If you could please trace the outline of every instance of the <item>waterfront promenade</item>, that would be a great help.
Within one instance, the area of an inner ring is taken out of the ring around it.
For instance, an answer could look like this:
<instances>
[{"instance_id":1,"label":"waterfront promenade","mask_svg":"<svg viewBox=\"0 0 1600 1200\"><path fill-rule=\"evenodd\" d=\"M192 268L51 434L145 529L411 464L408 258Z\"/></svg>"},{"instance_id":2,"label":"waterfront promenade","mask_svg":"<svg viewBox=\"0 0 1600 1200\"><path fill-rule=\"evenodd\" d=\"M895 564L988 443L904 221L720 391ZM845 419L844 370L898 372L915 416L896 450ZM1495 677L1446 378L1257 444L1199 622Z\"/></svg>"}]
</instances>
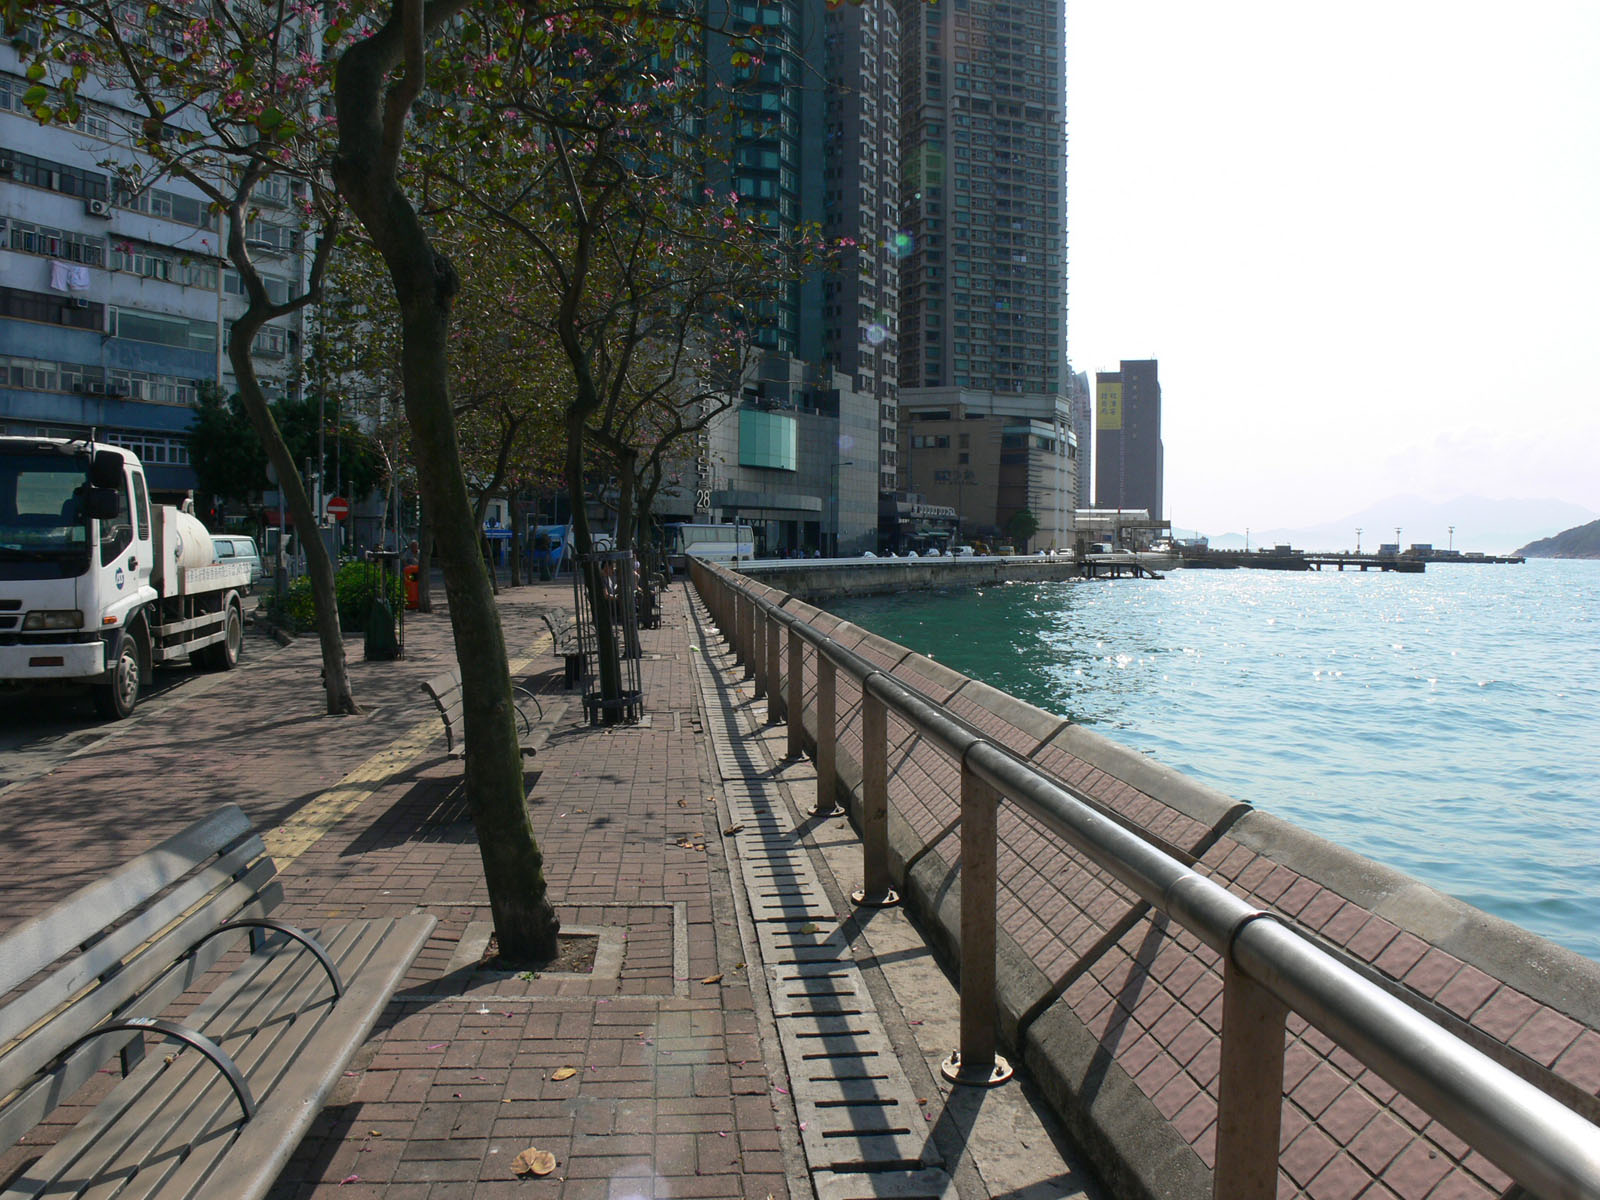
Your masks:
<instances>
[{"instance_id":1,"label":"waterfront promenade","mask_svg":"<svg viewBox=\"0 0 1600 1200\"><path fill-rule=\"evenodd\" d=\"M94 725L87 708L66 752L31 746L0 791L0 928L9 928L223 803L239 803L265 834L287 893L278 914L314 929L321 920L429 911L439 924L374 1034L281 1180L276 1195L438 1200L448 1197L842 1197L898 1186L900 1195L1033 1198L1080 1195L1083 1178L1025 1086L952 1095L930 1067L955 1045L955 995L903 913L855 919L845 898L860 851L843 820L806 824L793 799L809 803L809 763L774 764L759 730L752 690L715 671L725 661L682 583L667 593L661 630L642 632L646 721L606 730L585 725L575 693L564 692L539 612L572 607L569 581L506 590L499 605L516 676L537 691L528 799L554 901L566 929L598 938L595 968L589 975L497 973L479 968L489 927L478 853L460 789L461 763L445 755L442 727L419 683L454 662L444 616L409 614L404 661L362 662L358 634L347 648L360 717L324 717L314 638L281 647L254 631L237 672L188 677L116 726ZM862 1001L899 1066L902 1169L865 1184L822 1131L823 1085L792 1077L779 1031L795 1014L775 1011L762 966L763 915L751 912L744 847L776 823L814 880L827 914L816 940L842 946L867 989ZM728 783L712 753L733 731L751 778L773 805L738 822L728 797L749 804L751 788ZM553 1153L557 1169L542 1179L515 1179L511 1163L531 1146ZM52 1124L0 1158L2 1180L57 1132ZM31 715L9 699L13 735Z\"/></svg>"}]
</instances>

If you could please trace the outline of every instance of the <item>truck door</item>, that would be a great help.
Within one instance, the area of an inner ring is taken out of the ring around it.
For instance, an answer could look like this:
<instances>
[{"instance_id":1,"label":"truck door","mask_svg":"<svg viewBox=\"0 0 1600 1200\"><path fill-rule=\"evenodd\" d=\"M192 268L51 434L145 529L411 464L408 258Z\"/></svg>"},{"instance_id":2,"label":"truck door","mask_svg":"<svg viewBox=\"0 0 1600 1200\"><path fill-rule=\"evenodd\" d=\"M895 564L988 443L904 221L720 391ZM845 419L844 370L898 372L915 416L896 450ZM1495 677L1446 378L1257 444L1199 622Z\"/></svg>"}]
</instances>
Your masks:
<instances>
[{"instance_id":1,"label":"truck door","mask_svg":"<svg viewBox=\"0 0 1600 1200\"><path fill-rule=\"evenodd\" d=\"M116 514L97 519L95 571L100 605L84 607L90 611L98 610L102 618L112 618L115 625L123 624L132 610L154 598L149 582L153 561L153 549L149 505L142 472L124 467L122 483L116 488L118 504Z\"/></svg>"}]
</instances>

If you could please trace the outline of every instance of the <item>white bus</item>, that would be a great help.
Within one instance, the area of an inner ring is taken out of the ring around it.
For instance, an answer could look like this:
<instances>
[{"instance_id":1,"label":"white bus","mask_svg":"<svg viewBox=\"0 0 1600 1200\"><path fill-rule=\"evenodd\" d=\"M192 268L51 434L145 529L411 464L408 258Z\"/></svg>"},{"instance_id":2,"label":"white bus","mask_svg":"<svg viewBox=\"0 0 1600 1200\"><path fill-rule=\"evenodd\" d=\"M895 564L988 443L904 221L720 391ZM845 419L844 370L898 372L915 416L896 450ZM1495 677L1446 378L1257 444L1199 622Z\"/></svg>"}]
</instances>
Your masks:
<instances>
[{"instance_id":1,"label":"white bus","mask_svg":"<svg viewBox=\"0 0 1600 1200\"><path fill-rule=\"evenodd\" d=\"M664 527L668 564L675 571L686 570L688 557L694 556L716 561L729 561L752 558L754 554L754 536L752 527L742 524L669 523Z\"/></svg>"}]
</instances>

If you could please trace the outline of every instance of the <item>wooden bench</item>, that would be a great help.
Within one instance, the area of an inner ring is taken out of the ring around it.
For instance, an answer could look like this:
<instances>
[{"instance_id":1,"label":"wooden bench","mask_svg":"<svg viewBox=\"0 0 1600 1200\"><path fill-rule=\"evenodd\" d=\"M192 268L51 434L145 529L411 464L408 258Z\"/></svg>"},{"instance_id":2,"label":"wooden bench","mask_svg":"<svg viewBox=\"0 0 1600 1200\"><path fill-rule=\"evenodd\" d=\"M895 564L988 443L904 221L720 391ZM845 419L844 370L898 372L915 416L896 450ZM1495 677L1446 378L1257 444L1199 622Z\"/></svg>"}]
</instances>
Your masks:
<instances>
[{"instance_id":1,"label":"wooden bench","mask_svg":"<svg viewBox=\"0 0 1600 1200\"><path fill-rule=\"evenodd\" d=\"M541 613L540 617L550 632L553 640L552 652L564 658L564 684L569 689L576 685L583 674L584 656L576 624L570 615L562 611Z\"/></svg>"},{"instance_id":2,"label":"wooden bench","mask_svg":"<svg viewBox=\"0 0 1600 1200\"><path fill-rule=\"evenodd\" d=\"M268 916L283 894L273 863L240 808L229 805L0 937L0 1151L13 1147L118 1055L124 1075L49 1148L5 1181L4 1200L35 1196L259 1197L268 1192L435 925L430 915L325 924L318 940ZM175 1002L193 987L206 994L180 1017L170 1017ZM225 954L243 960L231 973L212 969ZM176 1043L160 1053L145 1053L146 1038Z\"/></svg>"},{"instance_id":3,"label":"wooden bench","mask_svg":"<svg viewBox=\"0 0 1600 1200\"><path fill-rule=\"evenodd\" d=\"M465 753L465 738L462 712L461 673L458 667L422 681L421 688L433 702L444 724L448 754L456 757ZM513 698L524 736L531 734L532 727L523 705L523 701L532 702L542 721L543 709L536 695L523 686L513 684ZM532 747L524 744L521 748L523 755L533 755L537 751Z\"/></svg>"}]
</instances>

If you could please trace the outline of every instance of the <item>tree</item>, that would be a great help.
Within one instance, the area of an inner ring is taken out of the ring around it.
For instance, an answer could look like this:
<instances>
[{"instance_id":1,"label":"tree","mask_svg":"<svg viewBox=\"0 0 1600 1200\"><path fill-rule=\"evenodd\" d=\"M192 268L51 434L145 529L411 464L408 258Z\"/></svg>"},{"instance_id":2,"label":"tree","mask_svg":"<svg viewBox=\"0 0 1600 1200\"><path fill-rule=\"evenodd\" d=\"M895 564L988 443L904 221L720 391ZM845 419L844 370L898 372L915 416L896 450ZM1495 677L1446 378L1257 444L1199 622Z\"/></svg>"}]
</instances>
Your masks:
<instances>
[{"instance_id":1,"label":"tree","mask_svg":"<svg viewBox=\"0 0 1600 1200\"><path fill-rule=\"evenodd\" d=\"M467 9L466 0L395 0L386 17L360 29L338 54L334 100L339 143L332 170L340 190L385 263L399 310L401 335L400 371L422 498L445 576L461 678L466 745L465 789L477 833L500 949L508 957L542 958L553 954L559 923L547 895L540 854L527 814L523 770L503 635L478 540L459 452L449 378L449 320L460 281L450 260L435 248L399 177L410 109L424 86L430 39Z\"/></svg>"},{"instance_id":2,"label":"tree","mask_svg":"<svg viewBox=\"0 0 1600 1200\"><path fill-rule=\"evenodd\" d=\"M132 199L160 178L180 178L199 190L222 218L226 259L238 274L248 306L227 334L227 351L240 397L299 529L314 529L317 521L294 459L278 429L257 373L252 349L257 335L267 323L316 301L342 217L323 167L325 130L315 107L326 81L326 68L307 48L313 9L305 6L244 4L196 11L136 7L113 0L7 0L8 27L27 10L39 17L42 41L26 72L31 85L22 101L41 122L71 123L81 114L80 87L91 77L120 90L124 120L118 138L138 158L106 160L120 193ZM305 285L274 299L249 249L259 237L258 192L277 181L300 203L303 229L315 231L315 245ZM328 713L358 713L345 667L331 561L319 538L304 538L303 545L313 586Z\"/></svg>"},{"instance_id":3,"label":"tree","mask_svg":"<svg viewBox=\"0 0 1600 1200\"><path fill-rule=\"evenodd\" d=\"M1026 552L1028 542L1039 530L1039 521L1029 509L1024 508L1012 513L1006 524L1006 533L1020 552Z\"/></svg>"},{"instance_id":4,"label":"tree","mask_svg":"<svg viewBox=\"0 0 1600 1200\"><path fill-rule=\"evenodd\" d=\"M695 428L736 399L747 362L747 328L774 285L800 269L816 240L784 237L739 206L738 196L702 188L704 164L713 147L702 134L708 120L697 63L700 26L672 15L636 9L549 14L509 4L477 7L462 29L457 53L435 73L434 102L420 107L418 122L427 168L447 197L468 203L501 237L521 244L549 299L547 311L530 315L549 330L565 357L564 470L578 551L590 554L594 544L584 498L598 452L615 467L618 531L627 546L636 522L638 482L656 472L672 441ZM587 581L596 628L602 711L621 695L621 674L610 606L597 573Z\"/></svg>"}]
</instances>

